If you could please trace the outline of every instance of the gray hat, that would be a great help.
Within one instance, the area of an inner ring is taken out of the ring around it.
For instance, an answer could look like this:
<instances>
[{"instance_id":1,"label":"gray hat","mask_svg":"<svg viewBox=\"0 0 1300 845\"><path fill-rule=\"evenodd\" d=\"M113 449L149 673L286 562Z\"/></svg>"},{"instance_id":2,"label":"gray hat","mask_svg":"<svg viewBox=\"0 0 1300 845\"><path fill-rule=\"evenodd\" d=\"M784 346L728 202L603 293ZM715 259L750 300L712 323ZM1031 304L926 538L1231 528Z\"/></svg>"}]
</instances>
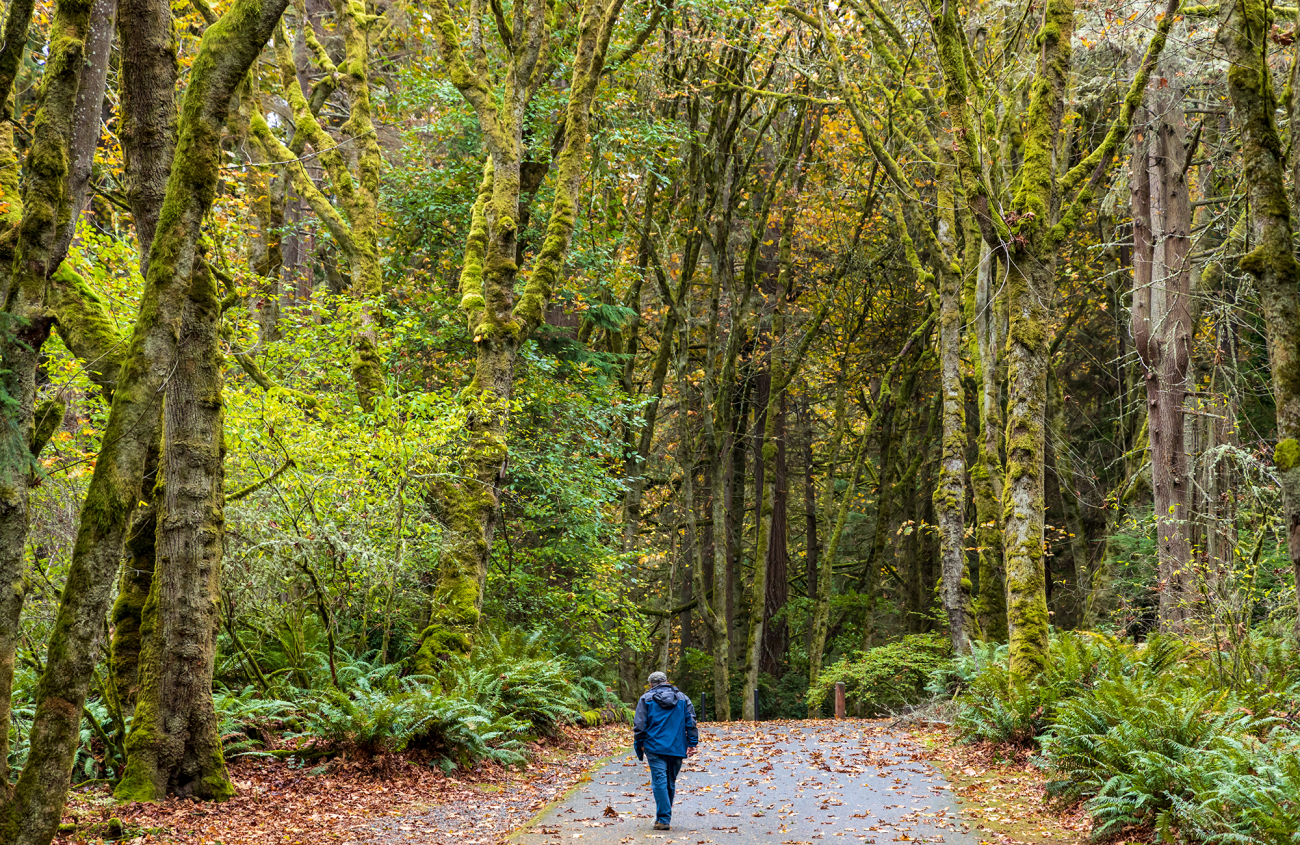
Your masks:
<instances>
[{"instance_id":1,"label":"gray hat","mask_svg":"<svg viewBox=\"0 0 1300 845\"><path fill-rule=\"evenodd\" d=\"M651 686L656 686L667 682L667 677L665 673L660 671L655 671L648 676L648 684Z\"/></svg>"}]
</instances>

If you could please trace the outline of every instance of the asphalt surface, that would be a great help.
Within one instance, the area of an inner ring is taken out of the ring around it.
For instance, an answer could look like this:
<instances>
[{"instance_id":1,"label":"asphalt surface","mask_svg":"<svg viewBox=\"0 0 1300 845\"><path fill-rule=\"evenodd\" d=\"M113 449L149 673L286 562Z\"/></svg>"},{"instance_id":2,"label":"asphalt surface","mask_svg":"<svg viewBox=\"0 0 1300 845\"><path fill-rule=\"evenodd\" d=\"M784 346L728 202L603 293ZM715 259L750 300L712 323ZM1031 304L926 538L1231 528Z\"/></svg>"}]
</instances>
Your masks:
<instances>
[{"instance_id":1,"label":"asphalt surface","mask_svg":"<svg viewBox=\"0 0 1300 845\"><path fill-rule=\"evenodd\" d=\"M878 845L896 842L916 842L979 845L980 840L957 815L958 807L941 775L924 761L918 749L906 736L872 721L847 721L738 723L701 726L700 754L686 762L678 779L671 830L653 831L654 807L647 767L628 752L592 774L591 780L547 810L510 841L528 845L554 845L578 841L590 845L628 845L639 842L732 845L810 845L815 842Z\"/></svg>"}]
</instances>

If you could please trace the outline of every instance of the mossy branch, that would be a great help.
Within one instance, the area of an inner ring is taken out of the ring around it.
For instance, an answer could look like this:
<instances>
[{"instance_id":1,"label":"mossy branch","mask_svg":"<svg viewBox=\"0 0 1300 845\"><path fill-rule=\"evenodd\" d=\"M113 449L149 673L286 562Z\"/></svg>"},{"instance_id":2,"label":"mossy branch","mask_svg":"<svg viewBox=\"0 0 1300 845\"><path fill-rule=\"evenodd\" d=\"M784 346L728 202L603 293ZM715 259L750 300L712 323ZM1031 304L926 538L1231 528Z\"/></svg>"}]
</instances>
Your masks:
<instances>
[{"instance_id":1,"label":"mossy branch","mask_svg":"<svg viewBox=\"0 0 1300 845\"><path fill-rule=\"evenodd\" d=\"M278 468L270 474L258 481L225 496L225 503L238 501L275 481L279 476L289 469L295 467L295 461L290 457Z\"/></svg>"},{"instance_id":2,"label":"mossy branch","mask_svg":"<svg viewBox=\"0 0 1300 845\"><path fill-rule=\"evenodd\" d=\"M35 0L11 0L6 9L6 17L3 35L4 41L3 46L0 50L0 103L8 103L14 81L26 50L28 41L28 32Z\"/></svg>"},{"instance_id":3,"label":"mossy branch","mask_svg":"<svg viewBox=\"0 0 1300 845\"><path fill-rule=\"evenodd\" d=\"M434 0L428 6L433 18L433 27L440 57L449 74L451 82L474 109L491 150L497 151L511 148L513 144L502 124L495 92L486 77L471 68L461 47L461 36L447 0Z\"/></svg>"},{"instance_id":4,"label":"mossy branch","mask_svg":"<svg viewBox=\"0 0 1300 845\"><path fill-rule=\"evenodd\" d=\"M459 286L461 296L460 307L465 314L470 332L475 333L480 322L485 304L483 283L484 261L488 238L488 226L486 218L486 209L493 192L493 159L490 155L485 157L482 180L472 210L470 231L468 235Z\"/></svg>"},{"instance_id":5,"label":"mossy branch","mask_svg":"<svg viewBox=\"0 0 1300 845\"><path fill-rule=\"evenodd\" d=\"M1096 189L1108 173L1119 144L1128 133L1134 113L1141 107L1146 86L1164 48L1173 23L1176 19L1179 0L1167 0L1166 8L1148 45L1140 66L1125 96L1120 113L1097 148L1068 171L1060 181L1060 193L1067 206L1051 234L1050 244L1062 242L1077 225L1079 217L1092 199ZM1080 186L1089 173L1093 174L1087 184Z\"/></svg>"},{"instance_id":6,"label":"mossy branch","mask_svg":"<svg viewBox=\"0 0 1300 845\"><path fill-rule=\"evenodd\" d=\"M567 110L564 146L558 160L555 196L543 246L539 253L532 273L512 314L522 336L527 336L543 321L550 298L559 280L576 220L578 193L582 179L589 133L590 112L601 77L614 25L623 6L623 0L588 0L583 9Z\"/></svg>"},{"instance_id":7,"label":"mossy branch","mask_svg":"<svg viewBox=\"0 0 1300 845\"><path fill-rule=\"evenodd\" d=\"M116 384L126 341L110 317L104 302L66 260L60 266L51 279L49 304L56 316L56 328L65 345L85 365L88 376L103 392L106 399L111 400Z\"/></svg>"},{"instance_id":8,"label":"mossy branch","mask_svg":"<svg viewBox=\"0 0 1300 845\"><path fill-rule=\"evenodd\" d=\"M67 402L57 397L42 402L36 409L34 413L34 425L29 445L29 449L33 459L38 458L50 439L60 426L67 408Z\"/></svg>"},{"instance_id":9,"label":"mossy branch","mask_svg":"<svg viewBox=\"0 0 1300 845\"><path fill-rule=\"evenodd\" d=\"M251 139L262 146L265 158L271 160L280 159L284 166L294 187L324 224L345 254L351 256L356 253L357 247L351 228L308 174L302 162L273 133L259 109L253 109L250 116Z\"/></svg>"}]
</instances>

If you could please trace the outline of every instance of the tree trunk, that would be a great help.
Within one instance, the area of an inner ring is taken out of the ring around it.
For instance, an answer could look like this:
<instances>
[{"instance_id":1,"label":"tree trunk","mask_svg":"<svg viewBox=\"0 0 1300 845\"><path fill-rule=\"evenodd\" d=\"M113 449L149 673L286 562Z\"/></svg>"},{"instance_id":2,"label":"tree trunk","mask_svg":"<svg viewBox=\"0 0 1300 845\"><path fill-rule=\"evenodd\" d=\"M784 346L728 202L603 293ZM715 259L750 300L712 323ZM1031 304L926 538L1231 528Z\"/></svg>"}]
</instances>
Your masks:
<instances>
[{"instance_id":1,"label":"tree trunk","mask_svg":"<svg viewBox=\"0 0 1300 845\"><path fill-rule=\"evenodd\" d=\"M220 302L211 272L201 263L195 268L184 316L173 377L167 381L163 415L162 494L158 515L155 570L143 617L138 700L127 745L128 763L114 794L121 801L158 801L170 794L221 801L235 793L227 775L212 694L212 686L219 616L220 577L224 534L224 440L223 365L220 342Z\"/></svg>"},{"instance_id":2,"label":"tree trunk","mask_svg":"<svg viewBox=\"0 0 1300 845\"><path fill-rule=\"evenodd\" d=\"M1180 630L1190 611L1188 604L1192 571L1189 510L1190 495L1183 411L1192 337L1189 262L1191 213L1186 176L1181 94L1175 87L1162 88L1152 128L1135 136L1130 172L1134 226L1133 287L1131 331L1144 371L1149 417L1148 427L1157 533L1159 616L1161 630Z\"/></svg>"},{"instance_id":3,"label":"tree trunk","mask_svg":"<svg viewBox=\"0 0 1300 845\"><path fill-rule=\"evenodd\" d=\"M965 411L966 401L961 369L963 313L962 304L962 279L941 256L932 256L938 290L939 312L938 348L942 402L942 429L938 476L932 496L938 530L941 577L941 601L948 623L949 638L956 654L969 654L972 647L974 621L971 603L972 586L967 565L965 532L967 435ZM956 196L952 186L955 181L955 168L949 167L940 182L938 243L944 246L947 255L956 255L955 207Z\"/></svg>"},{"instance_id":4,"label":"tree trunk","mask_svg":"<svg viewBox=\"0 0 1300 845\"><path fill-rule=\"evenodd\" d=\"M24 596L24 549L30 524L29 499L38 471L36 459L43 444L37 440L36 370L53 318L47 307L48 279L57 266L55 251L59 235L58 222L68 214L67 180L76 96L86 58L84 50L90 27L91 0L63 0L56 5L50 28L50 49L40 87L40 107L36 113L21 192L11 132L6 125L4 138L3 185L9 207L7 219L17 230L4 233L4 241L17 244L0 252L0 286L6 329L0 336L0 394L6 398L0 419L0 790L8 793L8 758L13 676ZM11 4L5 38L11 38L0 55L6 66L0 67L1 95L7 105L13 77L7 66L12 57L15 69L27 42L28 4Z\"/></svg>"},{"instance_id":5,"label":"tree trunk","mask_svg":"<svg viewBox=\"0 0 1300 845\"><path fill-rule=\"evenodd\" d=\"M156 560L157 512L156 506L161 430L161 426L147 454L142 482L142 504L133 516L124 541L125 558L118 586L118 594L111 611L110 678L122 712L134 712L139 686L139 663L143 642L144 611L152 586Z\"/></svg>"},{"instance_id":6,"label":"tree trunk","mask_svg":"<svg viewBox=\"0 0 1300 845\"><path fill-rule=\"evenodd\" d=\"M979 387L979 438L975 461L970 470L976 521L975 537L978 550L979 585L975 608L980 637L986 641L999 642L1007 639L1006 589L1002 550L1003 530L1002 497L1003 479L1001 449L1003 430L1001 388L998 376L1000 347L998 302L993 279L998 262L991 248L983 242L973 295L967 308L967 319L972 323L975 340L972 358L976 364L976 374Z\"/></svg>"},{"instance_id":7,"label":"tree trunk","mask_svg":"<svg viewBox=\"0 0 1300 845\"><path fill-rule=\"evenodd\" d=\"M68 217L60 222L60 229L50 263L56 266L63 261L74 238L76 228L90 192L90 181L103 123L104 100L114 36L114 23L117 11L117 0L94 0L91 12L90 25L85 44L85 66L81 72L73 120L73 133L69 150L71 159L67 176Z\"/></svg>"},{"instance_id":8,"label":"tree trunk","mask_svg":"<svg viewBox=\"0 0 1300 845\"><path fill-rule=\"evenodd\" d=\"M171 5L165 0L119 0L118 30L120 45L120 138L124 157L125 194L132 211L132 218L141 257L141 275L147 277L150 251L167 188L176 146L176 87L178 67Z\"/></svg>"},{"instance_id":9,"label":"tree trunk","mask_svg":"<svg viewBox=\"0 0 1300 845\"><path fill-rule=\"evenodd\" d=\"M1056 603L1061 612L1055 621L1059 629L1084 628L1087 606L1086 600L1091 580L1085 531L1082 516L1071 444L1066 427L1065 396L1059 377L1049 366L1048 378L1051 449L1067 534L1067 553L1064 558L1067 572L1064 582L1064 598Z\"/></svg>"},{"instance_id":10,"label":"tree trunk","mask_svg":"<svg viewBox=\"0 0 1300 845\"><path fill-rule=\"evenodd\" d=\"M485 74L486 58L473 57L475 70L465 57L448 2L441 0L431 5L440 54L454 84L475 109L490 154L472 221L461 280L462 307L477 348L475 376L462 394L468 416L468 445L464 452L461 472L469 481L445 484L437 492L447 529L430 619L415 660L418 670L429 673L445 654L468 652L479 622L488 562L499 512L499 491L506 475L509 438L509 407L518 350L543 319L562 270L575 223L579 188L584 174L591 108L603 72L606 51L624 0L587 0L581 8L565 122L564 142L556 162L555 195L545 237L529 279L516 303L515 284L524 116L534 89L533 75L550 27L551 13L540 0L516 8L512 55L501 102Z\"/></svg>"},{"instance_id":11,"label":"tree trunk","mask_svg":"<svg viewBox=\"0 0 1300 845\"><path fill-rule=\"evenodd\" d=\"M1280 483L1290 555L1300 603L1300 268L1293 251L1293 227L1291 203L1286 193L1282 144L1275 116L1278 101L1262 45L1270 28L1268 8L1261 0L1232 0L1221 5L1218 39L1228 58L1228 89L1242 137L1242 161L1249 201L1253 250L1241 259L1240 266L1254 278L1261 302L1267 336L1277 419L1277 442L1274 459ZM1300 136L1300 126L1291 119L1292 143ZM1300 638L1300 612L1296 613L1295 633Z\"/></svg>"},{"instance_id":12,"label":"tree trunk","mask_svg":"<svg viewBox=\"0 0 1300 845\"><path fill-rule=\"evenodd\" d=\"M266 42L286 4L286 0L239 0L205 33L191 70L177 152L159 222L138 319L85 501L67 581L54 624L29 739L29 758L16 787L14 799L5 807L0 842L22 845L48 845L55 833L65 801L89 682L100 651L98 642L122 550L123 536L139 497L146 456L156 430L157 400L172 367L190 280L199 259L197 248L203 219L212 203L219 174L221 133L233 93Z\"/></svg>"},{"instance_id":13,"label":"tree trunk","mask_svg":"<svg viewBox=\"0 0 1300 845\"><path fill-rule=\"evenodd\" d=\"M125 195L132 210L142 277L147 277L150 251L176 148L176 116L175 91L178 69L170 3L166 0L120 0L118 30L121 47L120 74L121 143L123 148ZM111 617L110 675L123 712L134 708L138 686L138 669L144 608L153 579L157 522L156 490L161 437L160 417L155 421L156 433L147 451L142 486L142 506L132 517L124 545L127 555Z\"/></svg>"},{"instance_id":14,"label":"tree trunk","mask_svg":"<svg viewBox=\"0 0 1300 845\"><path fill-rule=\"evenodd\" d=\"M1054 294L1056 251L1050 226L1060 212L1061 195L1057 180L1058 147L1071 55L1074 14L1073 0L1048 0L1039 37L1041 52L1031 95L1025 138L1025 157L1016 198L1017 228L1009 254L1006 290L1008 313L1007 365L1008 397L1004 499L1004 548L1008 601L1008 629L1011 673L1027 679L1038 675L1048 663L1048 622L1043 551L1044 511L1044 469L1047 348L1047 307Z\"/></svg>"},{"instance_id":15,"label":"tree trunk","mask_svg":"<svg viewBox=\"0 0 1300 845\"><path fill-rule=\"evenodd\" d=\"M1044 514L1043 509L1047 342L1045 297L1051 295L1052 269L1037 266L1037 258L1029 255L1013 255L1008 272L1007 295L1010 318L1007 354L1008 372L1007 477L1004 493L1004 541L1011 671L1024 679L1034 677L1045 667L1048 657L1048 621L1043 550Z\"/></svg>"},{"instance_id":16,"label":"tree trunk","mask_svg":"<svg viewBox=\"0 0 1300 845\"><path fill-rule=\"evenodd\" d=\"M767 579L763 629L764 635L760 669L774 676L781 674L787 648L787 624L784 617L776 618L784 609L788 601L789 583L788 511L789 501L786 435L786 397L783 392L778 401L776 425L774 431L776 450L773 477L772 509L770 519L770 531L766 558Z\"/></svg>"}]
</instances>

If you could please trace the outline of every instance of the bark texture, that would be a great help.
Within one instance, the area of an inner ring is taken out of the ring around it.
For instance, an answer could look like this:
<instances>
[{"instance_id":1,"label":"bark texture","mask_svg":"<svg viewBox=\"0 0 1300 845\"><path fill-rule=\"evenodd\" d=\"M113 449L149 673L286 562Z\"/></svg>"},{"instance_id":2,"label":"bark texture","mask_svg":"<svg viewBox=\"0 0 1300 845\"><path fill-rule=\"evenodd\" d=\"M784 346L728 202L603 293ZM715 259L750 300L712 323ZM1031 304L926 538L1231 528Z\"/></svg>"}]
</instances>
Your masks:
<instances>
[{"instance_id":1,"label":"bark texture","mask_svg":"<svg viewBox=\"0 0 1300 845\"><path fill-rule=\"evenodd\" d=\"M76 95L86 61L85 46L90 27L91 0L64 0L57 5L51 25L48 55L20 193L11 132L6 126L2 185L8 203L10 228L1 239L12 245L0 253L0 294L3 298L3 330L0 334L0 394L6 397L0 422L0 776L0 789L8 790L9 729L14 661L20 634L19 624L24 600L23 554L29 526L29 496L37 477L36 374L41 349L54 319L47 307L47 281L57 265L56 250L60 228L70 215L67 188ZM30 8L19 3L11 8L5 36L17 38L17 54L25 49ZM0 80L6 100L13 78L7 64L11 55L9 45L0 56Z\"/></svg>"},{"instance_id":2,"label":"bark texture","mask_svg":"<svg viewBox=\"0 0 1300 845\"><path fill-rule=\"evenodd\" d=\"M1157 535L1160 630L1178 630L1188 615L1192 574L1191 519L1191 481L1184 434L1184 411L1193 329L1190 308L1190 243L1191 212L1186 175L1185 129L1179 89L1163 88L1151 111L1155 118L1135 136L1130 168L1133 221L1133 294L1130 329L1143 369L1149 415L1148 426Z\"/></svg>"},{"instance_id":3,"label":"bark texture","mask_svg":"<svg viewBox=\"0 0 1300 845\"><path fill-rule=\"evenodd\" d=\"M433 595L433 610L415 661L420 670L429 671L445 654L469 651L478 624L488 561L499 512L499 492L508 465L509 409L518 350L543 320L561 272L576 220L578 194L587 150L591 107L603 72L606 52L624 0L588 0L581 7L565 120L564 140L555 165L555 194L543 242L524 288L516 302L517 248L525 112L540 81L540 59L551 37L551 11L539 0L517 3L514 8L509 64L498 95L490 79L482 40L483 6L473 5L471 55L466 55L448 2L439 0L431 7L440 54L453 84L475 109L489 155L473 215L461 279L462 308L477 348L474 379L462 394L468 418L468 444L463 454L460 473L466 481L446 484L437 492L447 532Z\"/></svg>"},{"instance_id":4,"label":"bark texture","mask_svg":"<svg viewBox=\"0 0 1300 845\"><path fill-rule=\"evenodd\" d=\"M226 771L212 694L213 674L219 618L219 584L224 537L223 496L224 435L223 366L220 343L220 303L212 275L203 263L197 264L185 309L173 377L167 380L163 419L161 496L159 500L155 568L143 616L138 698L127 744L128 763L114 795L122 801L157 801L170 794L221 801L235 793Z\"/></svg>"},{"instance_id":5,"label":"bark texture","mask_svg":"<svg viewBox=\"0 0 1300 845\"><path fill-rule=\"evenodd\" d=\"M177 112L175 94L178 70L170 0L121 0L118 22L120 49L120 136L123 149L125 193L132 212L142 275L147 278L150 252L175 152ZM144 607L150 592L156 557L155 545L157 521L156 492L161 431L155 419L156 434L147 448L141 490L143 505L131 517L124 544L126 555L111 616L110 673L121 708L133 710L139 685L138 664L141 650Z\"/></svg>"},{"instance_id":6,"label":"bark texture","mask_svg":"<svg viewBox=\"0 0 1300 845\"><path fill-rule=\"evenodd\" d=\"M174 361L190 280L198 262L198 242L203 218L212 204L219 174L220 138L233 93L266 42L286 4L285 0L239 0L206 32L194 61L182 111L176 155L150 256L150 266L136 324L82 512L66 586L60 602L37 695L28 760L0 825L0 842L22 845L48 845L55 833L66 797L83 709L128 522L139 498L146 456L156 430L160 395Z\"/></svg>"},{"instance_id":7,"label":"bark texture","mask_svg":"<svg viewBox=\"0 0 1300 845\"><path fill-rule=\"evenodd\" d=\"M1289 550L1296 584L1300 588L1300 266L1294 254L1292 211L1285 187L1285 158L1275 116L1278 101L1265 54L1270 23L1268 7L1260 0L1234 0L1221 5L1218 39L1229 61L1228 88L1236 121L1242 136L1242 164L1249 201L1253 248L1241 261L1241 268L1253 276L1261 301L1267 334L1277 422L1277 443L1273 456L1281 487ZM1300 637L1300 610L1296 620L1296 634ZM1300 131L1292 121L1293 140Z\"/></svg>"}]
</instances>

